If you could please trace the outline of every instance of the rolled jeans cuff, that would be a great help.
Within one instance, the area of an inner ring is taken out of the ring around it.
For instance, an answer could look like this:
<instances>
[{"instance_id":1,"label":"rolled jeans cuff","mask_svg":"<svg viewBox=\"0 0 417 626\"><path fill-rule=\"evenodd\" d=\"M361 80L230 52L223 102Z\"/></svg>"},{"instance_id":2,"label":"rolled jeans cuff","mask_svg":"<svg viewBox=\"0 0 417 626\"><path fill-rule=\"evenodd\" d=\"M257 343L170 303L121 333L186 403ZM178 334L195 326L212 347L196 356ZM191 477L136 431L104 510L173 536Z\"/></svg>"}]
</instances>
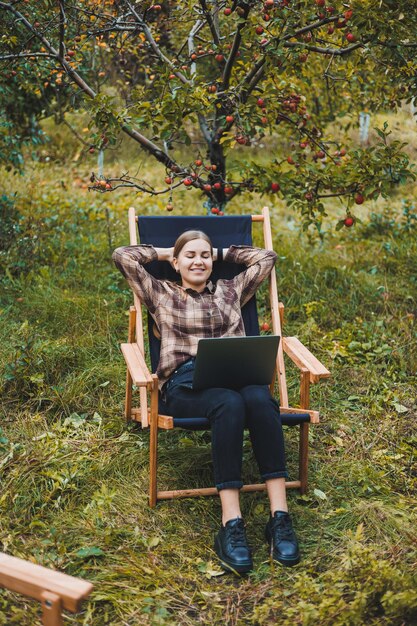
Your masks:
<instances>
[{"instance_id":1,"label":"rolled jeans cuff","mask_svg":"<svg viewBox=\"0 0 417 626\"><path fill-rule=\"evenodd\" d=\"M263 481L265 481L276 478L288 478L288 474L287 471L275 471L277 472L273 472L266 474L262 474L261 476Z\"/></svg>"},{"instance_id":2,"label":"rolled jeans cuff","mask_svg":"<svg viewBox=\"0 0 417 626\"><path fill-rule=\"evenodd\" d=\"M241 489L243 485L243 481L229 481L225 482L216 484L216 487L218 491L220 491L226 489Z\"/></svg>"}]
</instances>

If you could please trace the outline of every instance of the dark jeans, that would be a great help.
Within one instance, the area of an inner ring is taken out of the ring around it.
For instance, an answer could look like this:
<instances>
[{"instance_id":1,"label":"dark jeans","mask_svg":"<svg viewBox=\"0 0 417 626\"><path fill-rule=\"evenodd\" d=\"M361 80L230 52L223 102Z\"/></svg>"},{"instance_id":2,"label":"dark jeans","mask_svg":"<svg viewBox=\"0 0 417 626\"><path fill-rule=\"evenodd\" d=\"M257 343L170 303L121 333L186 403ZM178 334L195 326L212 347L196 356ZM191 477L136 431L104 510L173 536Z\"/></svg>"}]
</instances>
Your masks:
<instances>
[{"instance_id":1,"label":"dark jeans","mask_svg":"<svg viewBox=\"0 0 417 626\"><path fill-rule=\"evenodd\" d=\"M173 380L167 387L164 396L170 414L177 418L206 417L210 420L212 437L212 450L215 484L218 490L229 488L241 488L243 484L241 476L244 428L248 428L256 460L263 480L280 477L286 477L284 442L278 402L271 396L268 386L251 385L236 391L223 388L213 388L201 391L195 391L187 384L175 384Z\"/></svg>"}]
</instances>

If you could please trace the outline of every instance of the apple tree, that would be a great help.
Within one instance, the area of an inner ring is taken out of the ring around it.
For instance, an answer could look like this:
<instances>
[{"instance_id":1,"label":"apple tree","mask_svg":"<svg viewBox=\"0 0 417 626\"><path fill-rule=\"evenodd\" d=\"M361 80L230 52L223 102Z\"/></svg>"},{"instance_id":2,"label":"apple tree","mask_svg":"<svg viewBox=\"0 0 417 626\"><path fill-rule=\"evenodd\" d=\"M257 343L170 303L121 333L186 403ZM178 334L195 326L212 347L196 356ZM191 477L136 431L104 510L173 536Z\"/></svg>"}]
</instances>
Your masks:
<instances>
[{"instance_id":1,"label":"apple tree","mask_svg":"<svg viewBox=\"0 0 417 626\"><path fill-rule=\"evenodd\" d=\"M91 152L111 149L121 132L132 138L149 156L161 163L161 183L157 187L123 172L105 179L95 174L90 186L103 194L121 186L144 193L169 195L167 210L171 210L175 189L183 185L199 191L208 212L223 214L229 200L245 189L284 196L287 204L302 212L306 224L316 221L325 213L324 198L341 197L347 209L348 226L356 221L350 207L371 197L388 194L393 186L414 175L403 145L394 139L386 125L377 131L379 140L368 148L342 144L325 130L344 119L353 120L364 107L379 110L394 109L416 97L417 2L382 0L297 0L188 0L181 2L166 0L157 5L148 0L12 0L0 3L0 62L2 69L0 84L0 158L15 166L21 161L19 149L24 142L39 141L37 120L54 114L61 122L68 111L83 110L89 113L91 134L85 148ZM251 148L270 137L277 141L281 148L260 163L251 159ZM227 168L231 154L238 167Z\"/></svg>"}]
</instances>

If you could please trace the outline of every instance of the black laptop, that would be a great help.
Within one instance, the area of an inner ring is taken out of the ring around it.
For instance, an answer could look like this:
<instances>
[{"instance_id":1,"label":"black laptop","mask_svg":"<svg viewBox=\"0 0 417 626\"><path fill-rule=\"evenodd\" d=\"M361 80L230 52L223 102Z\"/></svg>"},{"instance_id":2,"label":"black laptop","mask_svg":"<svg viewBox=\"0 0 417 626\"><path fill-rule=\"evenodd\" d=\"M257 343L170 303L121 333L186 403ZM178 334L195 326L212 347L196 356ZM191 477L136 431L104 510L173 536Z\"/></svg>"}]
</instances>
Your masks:
<instances>
[{"instance_id":1,"label":"black laptop","mask_svg":"<svg viewBox=\"0 0 417 626\"><path fill-rule=\"evenodd\" d=\"M264 335L260 336L208 338L199 340L193 379L193 389L198 390L217 387L233 389L239 389L248 385L267 385L271 383L276 363L277 353L280 337L275 335Z\"/></svg>"}]
</instances>

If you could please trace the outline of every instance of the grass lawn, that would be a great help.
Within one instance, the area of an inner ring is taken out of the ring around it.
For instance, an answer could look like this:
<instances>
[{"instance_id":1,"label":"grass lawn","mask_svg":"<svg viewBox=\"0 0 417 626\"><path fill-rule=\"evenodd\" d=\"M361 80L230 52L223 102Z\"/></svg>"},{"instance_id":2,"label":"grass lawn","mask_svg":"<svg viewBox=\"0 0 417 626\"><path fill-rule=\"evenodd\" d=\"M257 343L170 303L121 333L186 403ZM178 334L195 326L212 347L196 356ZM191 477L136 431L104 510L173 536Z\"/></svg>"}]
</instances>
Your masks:
<instances>
[{"instance_id":1,"label":"grass lawn","mask_svg":"<svg viewBox=\"0 0 417 626\"><path fill-rule=\"evenodd\" d=\"M241 496L249 539L254 549L255 570L241 580L222 573L211 545L221 517L218 498L180 500L161 503L152 511L147 503L149 433L123 420L125 370L118 344L126 339L130 291L110 260L113 247L127 243L127 207L133 203L141 213L163 214L165 201L136 197L124 191L95 196L84 188L92 162L73 161L56 154L47 162L30 165L24 178L2 172L5 194L0 200L3 230L0 236L0 550L92 581L95 590L79 615L66 615L65 624L90 625L239 625L409 625L417 623L417 458L416 395L417 211L413 188L398 189L391 199L361 205L361 224L336 232L334 226L343 213L339 206L330 206L322 240L312 229L303 234L299 219L287 211L282 200L271 206L279 292L286 306L286 334L298 336L332 372L332 379L312 389L312 407L320 410L321 424L311 429L310 491L304 497L291 490L289 502L302 550L302 562L288 570L270 563L263 534L269 506L263 493ZM160 436L160 487L211 485L210 434L181 431ZM0 593L0 624L40 625L38 604L6 591ZM230 212L252 212L266 201L252 194L231 205ZM186 213L195 212L199 194L185 191L175 202ZM246 479L259 480L248 441L244 453ZM286 431L290 473L297 465L295 433ZM295 372L288 368L290 394L297 403ZM262 322L269 319L261 296L259 305ZM152 169L151 175L156 181L161 173Z\"/></svg>"}]
</instances>

